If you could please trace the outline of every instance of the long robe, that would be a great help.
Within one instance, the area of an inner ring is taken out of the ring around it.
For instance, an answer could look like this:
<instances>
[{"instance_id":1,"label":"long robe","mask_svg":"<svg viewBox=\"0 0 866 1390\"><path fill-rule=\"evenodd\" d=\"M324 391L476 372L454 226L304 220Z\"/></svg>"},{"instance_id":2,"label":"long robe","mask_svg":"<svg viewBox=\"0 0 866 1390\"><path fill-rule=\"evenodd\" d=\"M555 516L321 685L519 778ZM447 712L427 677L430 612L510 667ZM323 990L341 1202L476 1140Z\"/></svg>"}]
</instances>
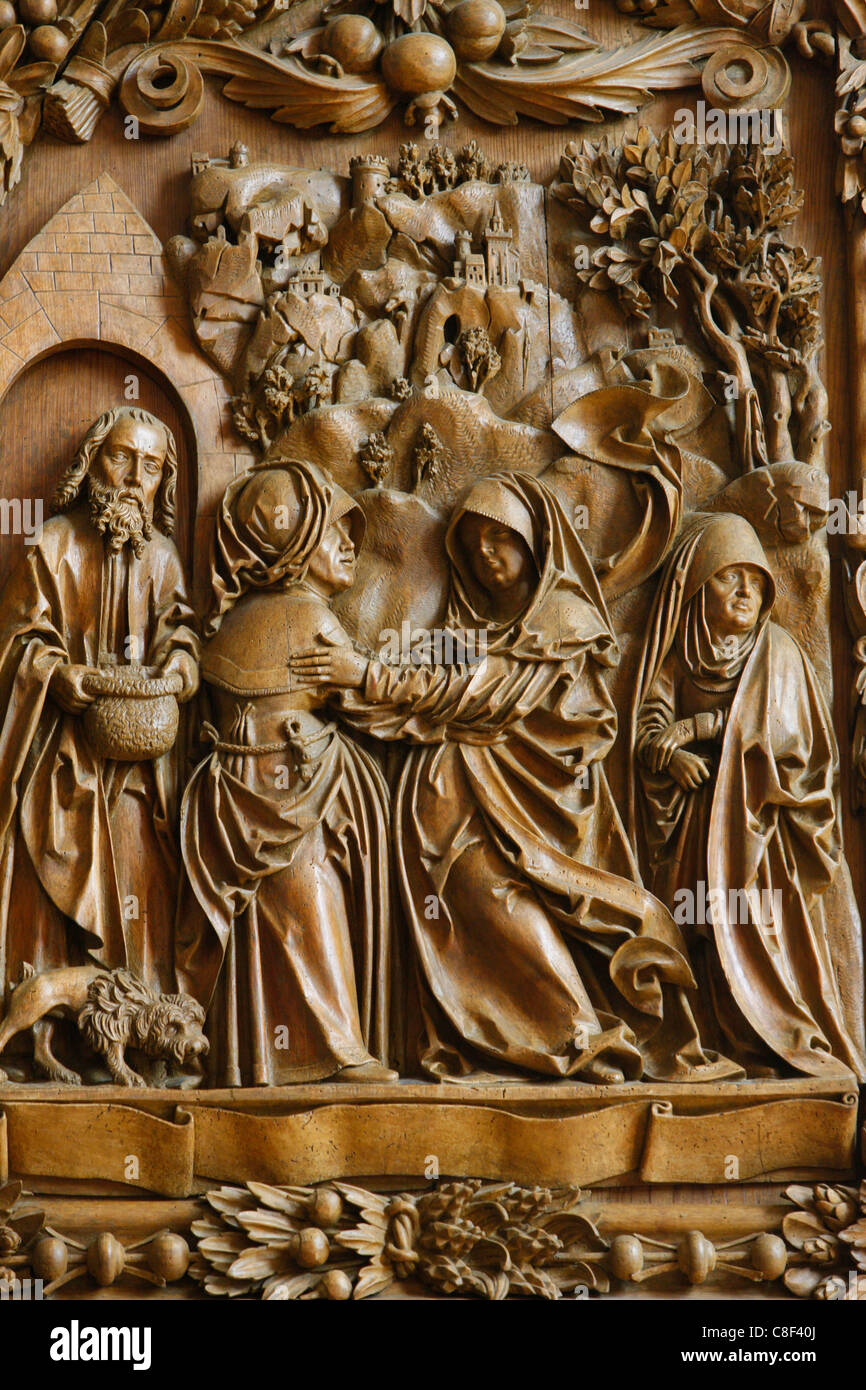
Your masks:
<instances>
[{"instance_id":1,"label":"long robe","mask_svg":"<svg viewBox=\"0 0 866 1390\"><path fill-rule=\"evenodd\" d=\"M474 494L455 512L447 542L453 570L448 626L456 634L485 629L488 655L478 666L395 668L371 662L363 691L344 694L343 715L376 737L414 742L400 780L394 817L396 868L419 971L426 1035L421 1065L439 1077L521 1070L555 1076L578 1075L596 1057L621 1068L627 1076L689 1080L740 1074L729 1062L703 1053L687 997L694 982L680 933L666 909L642 885L604 774L603 761L616 735L616 714L602 676L617 654L601 593L579 539L554 495L535 479L509 474L483 485L503 489L502 515L517 501L534 520L539 581L525 612L513 623L491 624L459 546L458 525Z\"/></svg>"},{"instance_id":2,"label":"long robe","mask_svg":"<svg viewBox=\"0 0 866 1390\"><path fill-rule=\"evenodd\" d=\"M758 1058L757 1041L799 1072L836 1077L847 1068L866 1079L861 986L863 972L860 922L842 843L838 794L838 754L830 714L811 664L793 637L763 614L745 660L714 679L704 668L697 676L683 656L683 633L691 615L674 593L673 574L680 595L695 587L688 572L750 562L769 572L756 537L740 518L717 518L696 535L688 536L673 556L654 611L636 706L635 745L639 803L652 887L674 911L685 889L710 907L708 924L695 930L708 941L708 992L725 1047L742 1044L743 1060ZM711 760L712 777L694 790L682 789L669 772L652 772L641 758L645 744L675 720L720 709L721 737L714 745L695 745L693 749ZM713 552L713 562L701 561L704 552Z\"/></svg>"},{"instance_id":3,"label":"long robe","mask_svg":"<svg viewBox=\"0 0 866 1390\"><path fill-rule=\"evenodd\" d=\"M312 464L291 463L253 470L227 488L218 520L213 565L214 610L202 656L202 673L213 707L212 752L199 763L185 791L181 816L181 846L192 894L180 915L176 951L179 982L209 1009L210 1079L217 1085L281 1085L328 1078L346 1067L387 1060L391 924L387 787L373 760L328 717L326 691L299 691L287 668L292 653L320 644L347 646L350 641L324 598L306 585L303 577L330 524L347 513L360 543L364 518L350 497ZM275 520L282 508L293 512L294 525L282 529Z\"/></svg>"},{"instance_id":4,"label":"long robe","mask_svg":"<svg viewBox=\"0 0 866 1390\"><path fill-rule=\"evenodd\" d=\"M308 700L298 713L286 677L289 642L347 640L323 600L301 589L284 593L250 594L239 601L203 653L203 673L220 705L218 744L196 769L185 791L181 819L182 850L189 880L205 917L192 911L181 914L177 951L179 981L210 1009L211 1079L217 1085L280 1085L324 1079L346 1066L387 1059L388 947L390 930L387 789L372 759ZM268 669L257 666L245 638L254 631ZM233 655L244 656L244 671L232 665Z\"/></svg>"},{"instance_id":5,"label":"long robe","mask_svg":"<svg viewBox=\"0 0 866 1390\"><path fill-rule=\"evenodd\" d=\"M0 973L7 984L16 982L26 962L41 970L94 960L109 967L127 967L156 989L174 990L173 935L179 867L174 836L178 777L173 752L152 761L127 763L101 759L92 752L79 716L67 714L49 697L49 681L60 662L97 666L101 654L128 663L132 636L144 664L158 668L178 648L196 659L199 646L178 553L172 541L156 531L139 559L127 548L111 557L83 506L51 519L11 576L0 603L0 698L4 712L0 736Z\"/></svg>"}]
</instances>

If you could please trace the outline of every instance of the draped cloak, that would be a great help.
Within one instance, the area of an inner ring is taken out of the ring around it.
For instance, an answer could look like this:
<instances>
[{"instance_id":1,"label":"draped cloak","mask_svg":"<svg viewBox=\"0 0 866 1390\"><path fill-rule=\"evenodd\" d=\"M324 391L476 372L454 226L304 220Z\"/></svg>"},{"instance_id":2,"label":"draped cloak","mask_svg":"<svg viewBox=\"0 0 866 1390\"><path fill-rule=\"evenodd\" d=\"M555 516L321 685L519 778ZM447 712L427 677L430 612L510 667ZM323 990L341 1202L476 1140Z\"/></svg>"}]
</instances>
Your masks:
<instances>
[{"instance_id":1,"label":"draped cloak","mask_svg":"<svg viewBox=\"0 0 866 1390\"><path fill-rule=\"evenodd\" d=\"M838 790L838 754L830 714L809 659L791 634L770 620L775 585L756 534L743 518L720 516L703 521L682 540L668 562L653 609L635 698L633 728L636 810L647 849L651 887L672 907L685 890L708 901L712 1007L728 1041L739 1034L747 1049L753 1035L797 1071L816 1076L838 1076L846 1067L865 1080L861 984L863 968L859 916L843 851ZM747 563L763 570L768 581L762 614L737 656L715 655L703 619L703 584L723 567ZM721 712L721 742L694 746L713 765L712 778L693 791L681 788L669 772L654 773L642 762L641 749L671 722L710 709Z\"/></svg>"},{"instance_id":2,"label":"draped cloak","mask_svg":"<svg viewBox=\"0 0 866 1390\"><path fill-rule=\"evenodd\" d=\"M349 496L314 465L288 462L255 468L228 486L217 522L213 567L214 608L202 657L202 673L219 713L209 731L214 748L198 765L185 791L181 817L181 847L193 896L180 916L176 949L180 984L210 1009L211 1074L214 1084L279 1085L327 1078L345 1066L387 1060L390 920L387 788L372 758L327 717L325 691L298 693L287 670L290 654L317 645L351 644L325 599L303 583L307 566L330 524L348 513L357 543L363 535L364 515ZM280 529L272 521L280 506L293 523Z\"/></svg>"},{"instance_id":3,"label":"draped cloak","mask_svg":"<svg viewBox=\"0 0 866 1390\"><path fill-rule=\"evenodd\" d=\"M128 546L111 555L83 506L45 522L41 536L10 576L0 606L0 700L4 712L0 735L0 967L6 984L16 981L25 962L41 971L89 960L131 969L154 988L173 991L172 946L178 872L174 833L178 774L174 752L141 764L103 760L91 751L79 716L64 713L48 694L50 678L60 662L96 666L106 655L122 664L129 661L128 637L140 640L144 665L159 667L178 649L197 659L198 641L178 553L172 541L155 530L139 559Z\"/></svg>"},{"instance_id":4,"label":"draped cloak","mask_svg":"<svg viewBox=\"0 0 866 1390\"><path fill-rule=\"evenodd\" d=\"M555 496L542 482L518 473L476 483L455 511L446 540L452 571L447 626L457 636L485 631L487 656L475 666L394 668L371 662L363 691L343 694L343 715L378 738L410 740L393 815L397 871L418 967L426 1033L421 1065L434 1076L451 1077L519 1068L555 1076L576 1075L597 1056L622 1068L626 1075L686 1081L742 1074L730 1062L701 1050L688 998L693 980L681 935L667 910L643 888L601 765L616 735L616 715L602 674L618 657L600 588L576 532ZM497 518L529 541L540 577L525 611L514 622L492 623L459 539L460 521L470 511Z\"/></svg>"}]
</instances>

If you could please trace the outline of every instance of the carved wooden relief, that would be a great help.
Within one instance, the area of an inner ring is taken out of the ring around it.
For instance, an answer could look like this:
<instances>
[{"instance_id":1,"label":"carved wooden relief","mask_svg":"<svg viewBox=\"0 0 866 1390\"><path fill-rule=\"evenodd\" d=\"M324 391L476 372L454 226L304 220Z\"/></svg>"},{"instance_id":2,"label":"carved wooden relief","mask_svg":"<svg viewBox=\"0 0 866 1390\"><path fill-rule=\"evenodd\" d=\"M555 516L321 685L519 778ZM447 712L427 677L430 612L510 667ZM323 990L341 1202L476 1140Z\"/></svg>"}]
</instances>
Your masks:
<instances>
[{"instance_id":1,"label":"carved wooden relief","mask_svg":"<svg viewBox=\"0 0 866 1390\"><path fill-rule=\"evenodd\" d=\"M147 1283L180 1298L560 1297L756 1287L829 1301L861 1297L860 1085L865 1082L862 809L866 796L866 580L862 438L864 77L866 18L851 4L832 19L793 4L604 3L581 14L485 0L367 5L0 1L0 532L0 1285L38 1279L47 1297ZM147 1216L130 1226L118 1202L134 1193Z\"/></svg>"}]
</instances>

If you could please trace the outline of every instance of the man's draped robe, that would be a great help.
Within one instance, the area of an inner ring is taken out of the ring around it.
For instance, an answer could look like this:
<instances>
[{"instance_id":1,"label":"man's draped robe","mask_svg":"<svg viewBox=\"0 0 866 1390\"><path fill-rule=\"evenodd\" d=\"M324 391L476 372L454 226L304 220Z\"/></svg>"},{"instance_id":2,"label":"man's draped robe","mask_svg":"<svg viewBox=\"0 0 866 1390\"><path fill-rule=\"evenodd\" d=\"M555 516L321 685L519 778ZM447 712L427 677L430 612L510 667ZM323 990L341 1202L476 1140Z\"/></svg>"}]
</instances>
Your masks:
<instances>
[{"instance_id":1,"label":"man's draped robe","mask_svg":"<svg viewBox=\"0 0 866 1390\"><path fill-rule=\"evenodd\" d=\"M48 693L52 675L61 662L96 666L101 656L125 664L136 654L143 665L160 667L177 648L197 659L198 644L178 552L172 541L155 531L139 559L127 548L112 556L82 506L69 514L52 518L10 577L0 604L0 696L4 713L0 736L0 972L6 983L17 981L26 962L38 971L89 961L131 969L155 989L174 989L172 942L178 873L174 825L178 772L175 753L141 763L100 759L90 748L80 716L64 713Z\"/></svg>"}]
</instances>

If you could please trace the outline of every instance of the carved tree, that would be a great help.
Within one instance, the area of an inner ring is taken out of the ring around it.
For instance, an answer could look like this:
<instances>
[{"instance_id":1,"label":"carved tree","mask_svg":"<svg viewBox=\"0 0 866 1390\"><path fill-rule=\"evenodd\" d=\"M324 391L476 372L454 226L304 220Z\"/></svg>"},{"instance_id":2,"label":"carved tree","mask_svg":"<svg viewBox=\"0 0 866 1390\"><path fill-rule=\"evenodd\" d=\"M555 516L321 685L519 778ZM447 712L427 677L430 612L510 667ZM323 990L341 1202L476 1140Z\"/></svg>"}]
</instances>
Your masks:
<instances>
[{"instance_id":1,"label":"carved tree","mask_svg":"<svg viewBox=\"0 0 866 1390\"><path fill-rule=\"evenodd\" d=\"M734 384L738 449L743 470L796 458L790 426L795 423L800 459L808 465L825 463L823 437L828 429L826 392L817 370L821 341L819 309L820 261L789 241L785 233L801 211L802 195L794 186L792 157L784 150L774 153L758 144L706 147L678 143L672 130L659 138L642 126L633 141L615 146L606 139L566 147L556 193L596 235L609 238L586 259L582 246L575 263L581 280L595 289L614 294L625 313L648 318L652 301L660 296L674 307L685 296L709 346Z\"/></svg>"}]
</instances>

